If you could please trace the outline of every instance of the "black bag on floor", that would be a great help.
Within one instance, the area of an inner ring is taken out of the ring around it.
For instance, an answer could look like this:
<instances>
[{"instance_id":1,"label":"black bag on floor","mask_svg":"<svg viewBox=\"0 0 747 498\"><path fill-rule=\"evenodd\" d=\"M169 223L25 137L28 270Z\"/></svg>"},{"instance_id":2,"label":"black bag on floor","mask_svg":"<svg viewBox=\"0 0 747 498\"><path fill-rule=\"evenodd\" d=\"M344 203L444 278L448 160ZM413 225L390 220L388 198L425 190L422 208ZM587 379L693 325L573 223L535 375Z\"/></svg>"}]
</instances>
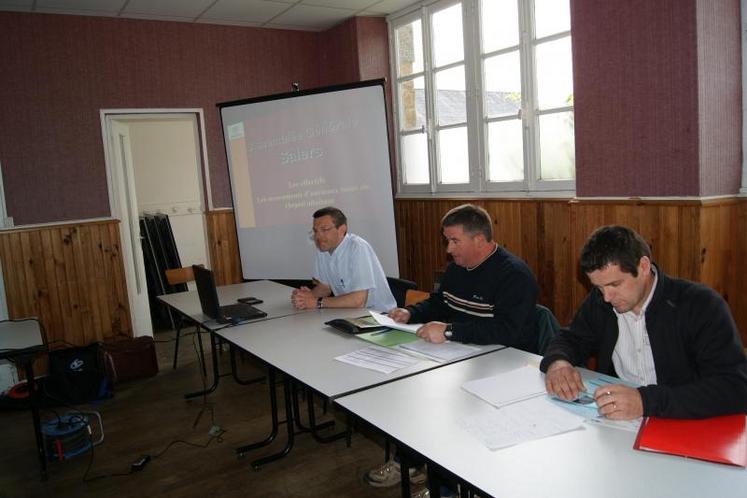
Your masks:
<instances>
[{"instance_id":1,"label":"black bag on floor","mask_svg":"<svg viewBox=\"0 0 747 498\"><path fill-rule=\"evenodd\" d=\"M54 350L49 352L49 365L48 376L44 379L43 386L44 394L54 400L67 404L77 404L110 397L107 380L99 364L99 345L95 343L88 346Z\"/></svg>"}]
</instances>

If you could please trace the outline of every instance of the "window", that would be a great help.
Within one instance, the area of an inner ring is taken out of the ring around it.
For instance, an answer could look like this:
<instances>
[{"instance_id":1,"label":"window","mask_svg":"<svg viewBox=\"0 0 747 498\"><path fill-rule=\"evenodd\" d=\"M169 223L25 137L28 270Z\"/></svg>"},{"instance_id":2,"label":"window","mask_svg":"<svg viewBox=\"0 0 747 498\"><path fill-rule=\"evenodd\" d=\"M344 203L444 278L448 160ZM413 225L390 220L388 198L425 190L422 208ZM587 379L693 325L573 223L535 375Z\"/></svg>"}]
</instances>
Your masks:
<instances>
[{"instance_id":1,"label":"window","mask_svg":"<svg viewBox=\"0 0 747 498\"><path fill-rule=\"evenodd\" d=\"M390 32L395 88L399 189L401 193L502 192L515 193L542 191L573 192L575 180L575 159L573 113L573 91L569 0L443 0L419 6L416 10L390 18Z\"/></svg>"}]
</instances>

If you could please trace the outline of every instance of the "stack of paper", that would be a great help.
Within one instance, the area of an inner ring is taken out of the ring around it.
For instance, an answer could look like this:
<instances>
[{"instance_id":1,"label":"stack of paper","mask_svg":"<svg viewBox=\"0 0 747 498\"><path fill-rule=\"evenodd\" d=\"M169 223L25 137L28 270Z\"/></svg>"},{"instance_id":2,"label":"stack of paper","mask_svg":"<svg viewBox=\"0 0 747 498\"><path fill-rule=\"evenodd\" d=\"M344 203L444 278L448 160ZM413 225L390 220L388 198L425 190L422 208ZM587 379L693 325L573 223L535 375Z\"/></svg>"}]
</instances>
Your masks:
<instances>
[{"instance_id":1,"label":"stack of paper","mask_svg":"<svg viewBox=\"0 0 747 498\"><path fill-rule=\"evenodd\" d=\"M496 376L469 381L461 385L463 389L481 398L497 408L535 397L543 396L546 392L544 379L542 374L536 367L526 366Z\"/></svg>"},{"instance_id":2,"label":"stack of paper","mask_svg":"<svg viewBox=\"0 0 747 498\"><path fill-rule=\"evenodd\" d=\"M583 423L583 417L563 410L551 403L546 395L544 377L536 366L526 366L495 376L466 382L462 388L486 401L498 409L470 417L459 422L461 427L478 439L491 450L550 436L576 429Z\"/></svg>"},{"instance_id":3,"label":"stack of paper","mask_svg":"<svg viewBox=\"0 0 747 498\"><path fill-rule=\"evenodd\" d=\"M423 340L419 340L402 344L398 347L409 352L414 352L439 363L447 362L468 356L477 352L479 348L454 342L444 342L439 344L427 342Z\"/></svg>"},{"instance_id":4,"label":"stack of paper","mask_svg":"<svg viewBox=\"0 0 747 498\"><path fill-rule=\"evenodd\" d=\"M409 332L414 333L423 325L422 323L416 324L408 324L397 322L390 318L386 315L373 311L369 311L370 314L379 325L394 329L401 330Z\"/></svg>"},{"instance_id":5,"label":"stack of paper","mask_svg":"<svg viewBox=\"0 0 747 498\"><path fill-rule=\"evenodd\" d=\"M419 360L410 356L385 347L371 346L340 356L334 358L336 360L356 366L374 370L387 374L399 369L404 368L418 363Z\"/></svg>"},{"instance_id":6,"label":"stack of paper","mask_svg":"<svg viewBox=\"0 0 747 498\"><path fill-rule=\"evenodd\" d=\"M519 402L482 414L461 419L457 422L462 428L482 442L487 448L494 450L517 444L566 432L577 429L583 423L583 418L570 413L556 407L545 398L537 397Z\"/></svg>"}]
</instances>

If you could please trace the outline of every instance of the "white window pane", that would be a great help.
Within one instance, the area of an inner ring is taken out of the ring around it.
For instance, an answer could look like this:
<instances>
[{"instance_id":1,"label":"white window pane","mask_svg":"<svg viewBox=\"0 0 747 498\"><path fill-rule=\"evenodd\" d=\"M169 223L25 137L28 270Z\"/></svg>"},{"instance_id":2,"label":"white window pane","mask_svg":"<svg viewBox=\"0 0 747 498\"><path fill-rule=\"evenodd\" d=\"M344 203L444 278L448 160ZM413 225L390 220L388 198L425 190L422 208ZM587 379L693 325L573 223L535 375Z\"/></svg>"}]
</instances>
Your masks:
<instances>
[{"instance_id":1,"label":"white window pane","mask_svg":"<svg viewBox=\"0 0 747 498\"><path fill-rule=\"evenodd\" d=\"M404 183L409 184L426 184L430 183L429 174L427 144L427 136L424 132L418 134L406 135L401 137L401 153L403 165L404 177Z\"/></svg>"},{"instance_id":2,"label":"white window pane","mask_svg":"<svg viewBox=\"0 0 747 498\"><path fill-rule=\"evenodd\" d=\"M523 143L522 124L520 119L488 123L488 181L495 182L522 181L524 177L523 154Z\"/></svg>"},{"instance_id":3,"label":"white window pane","mask_svg":"<svg viewBox=\"0 0 747 498\"><path fill-rule=\"evenodd\" d=\"M540 153L540 180L567 180L575 178L575 155L574 132L574 116L572 112L562 112L539 116Z\"/></svg>"},{"instance_id":4,"label":"white window pane","mask_svg":"<svg viewBox=\"0 0 747 498\"><path fill-rule=\"evenodd\" d=\"M399 76L405 76L423 71L423 51L422 30L421 19L397 28L396 33L397 57L397 64Z\"/></svg>"},{"instance_id":5,"label":"white window pane","mask_svg":"<svg viewBox=\"0 0 747 498\"><path fill-rule=\"evenodd\" d=\"M570 30L570 13L569 0L535 0L535 36L539 38L561 32Z\"/></svg>"},{"instance_id":6,"label":"white window pane","mask_svg":"<svg viewBox=\"0 0 747 498\"><path fill-rule=\"evenodd\" d=\"M466 122L466 95L465 86L464 67L460 65L437 73L435 77L436 95L436 101L438 120L438 125L445 125L462 123Z\"/></svg>"},{"instance_id":7,"label":"white window pane","mask_svg":"<svg viewBox=\"0 0 747 498\"><path fill-rule=\"evenodd\" d=\"M521 105L521 88L520 57L519 50L485 59L484 64L484 112L487 117L493 117L509 115L517 115Z\"/></svg>"},{"instance_id":8,"label":"white window pane","mask_svg":"<svg viewBox=\"0 0 747 498\"><path fill-rule=\"evenodd\" d=\"M536 48L537 82L538 101L539 109L545 109L573 105L573 80L571 46L571 37L565 37L558 40L539 44Z\"/></svg>"},{"instance_id":9,"label":"white window pane","mask_svg":"<svg viewBox=\"0 0 747 498\"><path fill-rule=\"evenodd\" d=\"M424 77L420 77L403 82L398 85L399 89L399 108L400 130L408 130L419 129L425 124L426 120L424 81Z\"/></svg>"},{"instance_id":10,"label":"white window pane","mask_svg":"<svg viewBox=\"0 0 747 498\"><path fill-rule=\"evenodd\" d=\"M496 50L518 45L519 43L519 27L517 0L483 0L481 4L481 21L482 43L482 52L487 53Z\"/></svg>"},{"instance_id":11,"label":"white window pane","mask_svg":"<svg viewBox=\"0 0 747 498\"><path fill-rule=\"evenodd\" d=\"M439 131L439 154L440 176L440 183L445 184L460 184L469 182L469 165L468 150L467 127L450 128Z\"/></svg>"},{"instance_id":12,"label":"white window pane","mask_svg":"<svg viewBox=\"0 0 747 498\"><path fill-rule=\"evenodd\" d=\"M458 3L450 7L434 13L432 17L433 58L435 67L439 67L454 62L463 60L464 56L462 26L462 17L461 4Z\"/></svg>"}]
</instances>

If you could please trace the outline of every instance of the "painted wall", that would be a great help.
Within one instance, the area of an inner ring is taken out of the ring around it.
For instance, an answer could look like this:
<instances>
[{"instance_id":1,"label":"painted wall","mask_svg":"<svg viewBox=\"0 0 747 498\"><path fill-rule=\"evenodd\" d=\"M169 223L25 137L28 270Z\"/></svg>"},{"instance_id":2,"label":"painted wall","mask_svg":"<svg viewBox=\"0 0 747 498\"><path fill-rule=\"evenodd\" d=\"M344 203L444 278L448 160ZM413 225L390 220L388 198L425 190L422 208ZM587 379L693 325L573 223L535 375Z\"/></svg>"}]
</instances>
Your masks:
<instances>
[{"instance_id":1,"label":"painted wall","mask_svg":"<svg viewBox=\"0 0 747 498\"><path fill-rule=\"evenodd\" d=\"M741 148L739 17L739 0L630 0L610 2L575 0L571 2L573 31L577 178L577 195L582 196L699 196L736 194L739 188Z\"/></svg>"},{"instance_id":2,"label":"painted wall","mask_svg":"<svg viewBox=\"0 0 747 498\"><path fill-rule=\"evenodd\" d=\"M215 206L231 206L219 115L215 106L219 102L287 91L291 81L303 81L307 87L319 86L319 33L182 23L56 15L30 14L0 12L0 27L4 40L0 47L0 131L0 151L8 210L18 224L83 219L110 215L99 114L101 108L204 108L212 193Z\"/></svg>"},{"instance_id":3,"label":"painted wall","mask_svg":"<svg viewBox=\"0 0 747 498\"><path fill-rule=\"evenodd\" d=\"M742 115L740 9L739 0L697 0L698 50L698 80L700 168L699 172L700 196L737 193L741 186L741 172L742 152L741 143Z\"/></svg>"},{"instance_id":4,"label":"painted wall","mask_svg":"<svg viewBox=\"0 0 747 498\"><path fill-rule=\"evenodd\" d=\"M0 152L9 212L19 224L108 216L109 212L98 109L130 107L202 107L205 111L212 194L216 208L231 205L218 113L214 105L218 102L287 91L294 80L307 88L389 75L385 20L356 18L322 33L317 33L135 20L0 12L0 29L6 41L0 45L0 130ZM611 2L572 0L577 174L578 196L687 196L736 194L739 186L741 146L740 119L738 0L622 0Z\"/></svg>"}]
</instances>

